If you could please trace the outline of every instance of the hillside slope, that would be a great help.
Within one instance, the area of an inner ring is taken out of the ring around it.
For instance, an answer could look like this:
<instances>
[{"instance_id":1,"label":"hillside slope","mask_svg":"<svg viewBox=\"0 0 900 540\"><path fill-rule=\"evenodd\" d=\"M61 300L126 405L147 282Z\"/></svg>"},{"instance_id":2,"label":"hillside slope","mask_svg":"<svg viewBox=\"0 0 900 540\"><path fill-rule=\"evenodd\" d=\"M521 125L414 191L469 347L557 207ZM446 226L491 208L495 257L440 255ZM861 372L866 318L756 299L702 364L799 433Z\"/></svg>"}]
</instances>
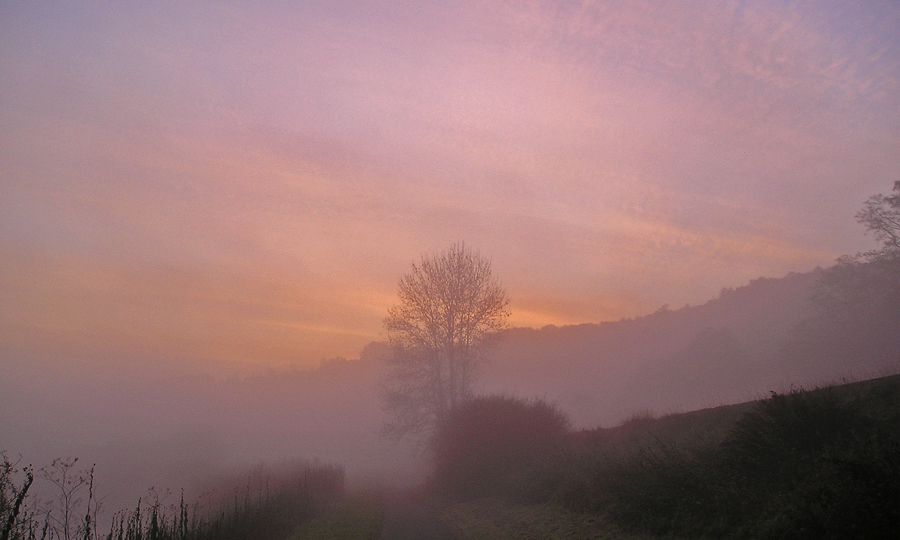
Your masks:
<instances>
[{"instance_id":1,"label":"hillside slope","mask_svg":"<svg viewBox=\"0 0 900 540\"><path fill-rule=\"evenodd\" d=\"M617 453L627 453L643 447L677 445L682 446L700 442L705 443L721 440L731 431L742 416L755 409L760 401L749 401L671 414L660 417L635 417L613 427L586 429L576 433L576 437L584 444L603 447ZM900 373L882 377L830 386L825 389L808 389L809 394L828 391L843 403L855 403L869 415L893 424L900 431Z\"/></svg>"},{"instance_id":2,"label":"hillside slope","mask_svg":"<svg viewBox=\"0 0 900 540\"><path fill-rule=\"evenodd\" d=\"M818 269L805 273L793 273L781 278L759 278L740 288L723 290L719 297L699 306L660 310L644 317L597 324L508 330L484 372L482 390L487 393L508 392L523 396L541 396L557 403L579 427L614 424L639 411L672 412L750 400L774 389L781 389L792 384L811 384L848 376L867 377L889 371L896 365L900 348L900 320L896 339L883 355L837 357L820 363L789 348L798 324L808 316L809 299L825 270Z\"/></svg>"},{"instance_id":3,"label":"hillside slope","mask_svg":"<svg viewBox=\"0 0 900 540\"><path fill-rule=\"evenodd\" d=\"M455 429L452 417L436 443L438 462L432 488L449 502L447 516L469 538L497 537L548 538L550 531L578 531L559 538L619 538L620 532L666 538L895 538L900 522L900 439L900 374L861 382L771 395L766 399L652 418L634 418L615 427L579 430L564 437L533 428L541 417L539 403L519 400L514 408L497 398L481 398L457 413L461 418L480 417L490 422L473 431ZM513 467L497 466L498 458L514 455L522 462Z\"/></svg>"}]
</instances>

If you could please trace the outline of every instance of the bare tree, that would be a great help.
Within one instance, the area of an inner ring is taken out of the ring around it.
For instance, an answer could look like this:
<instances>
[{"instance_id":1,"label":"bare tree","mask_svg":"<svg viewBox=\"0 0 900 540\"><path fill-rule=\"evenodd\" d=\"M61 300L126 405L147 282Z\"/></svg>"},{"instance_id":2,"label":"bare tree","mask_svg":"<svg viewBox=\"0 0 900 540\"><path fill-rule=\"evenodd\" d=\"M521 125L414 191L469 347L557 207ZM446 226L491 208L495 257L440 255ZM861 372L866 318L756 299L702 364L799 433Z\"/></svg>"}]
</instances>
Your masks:
<instances>
[{"instance_id":1,"label":"bare tree","mask_svg":"<svg viewBox=\"0 0 900 540\"><path fill-rule=\"evenodd\" d=\"M864 207L856 215L857 221L866 226L868 232L872 232L877 240L882 242L882 250L866 254L871 258L886 257L894 257L900 255L900 180L894 182L892 195L877 194L872 196L864 203Z\"/></svg>"},{"instance_id":2,"label":"bare tree","mask_svg":"<svg viewBox=\"0 0 900 540\"><path fill-rule=\"evenodd\" d=\"M877 358L886 366L894 367L900 359L900 334L897 330L900 319L900 180L893 183L893 194L880 194L869 197L856 215L857 220L882 243L881 249L840 257L834 266L823 271L812 291L806 316L795 328L789 346L790 354L824 366L848 366L858 362L871 362Z\"/></svg>"},{"instance_id":3,"label":"bare tree","mask_svg":"<svg viewBox=\"0 0 900 540\"><path fill-rule=\"evenodd\" d=\"M418 265L414 263L411 272L399 279L399 303L389 309L384 324L392 351L389 371L384 393L386 408L393 418L384 425L386 434L398 438L426 433L443 420L447 412L470 397L477 367L484 359L484 354L496 333L505 327L509 315L507 294L492 274L490 260L458 243L444 251L422 259Z\"/></svg>"}]
</instances>

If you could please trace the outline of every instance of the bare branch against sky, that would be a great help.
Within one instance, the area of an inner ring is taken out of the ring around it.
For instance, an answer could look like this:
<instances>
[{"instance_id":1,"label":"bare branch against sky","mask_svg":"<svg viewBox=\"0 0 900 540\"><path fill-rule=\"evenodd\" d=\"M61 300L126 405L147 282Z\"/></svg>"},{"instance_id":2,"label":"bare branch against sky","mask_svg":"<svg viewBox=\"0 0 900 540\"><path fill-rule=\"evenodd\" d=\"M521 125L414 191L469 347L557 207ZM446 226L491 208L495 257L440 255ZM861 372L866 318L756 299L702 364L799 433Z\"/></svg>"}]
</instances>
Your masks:
<instances>
[{"instance_id":1,"label":"bare branch against sky","mask_svg":"<svg viewBox=\"0 0 900 540\"><path fill-rule=\"evenodd\" d=\"M398 439L408 435L420 436L429 435L446 419L449 412L473 397L478 372L491 345L496 342L497 333L507 327L509 297L492 272L489 259L461 243L455 243L445 250L424 258L399 280L398 294L399 302L390 308L384 323L391 352L384 396L387 411L391 416L385 426L385 433Z\"/></svg>"}]
</instances>

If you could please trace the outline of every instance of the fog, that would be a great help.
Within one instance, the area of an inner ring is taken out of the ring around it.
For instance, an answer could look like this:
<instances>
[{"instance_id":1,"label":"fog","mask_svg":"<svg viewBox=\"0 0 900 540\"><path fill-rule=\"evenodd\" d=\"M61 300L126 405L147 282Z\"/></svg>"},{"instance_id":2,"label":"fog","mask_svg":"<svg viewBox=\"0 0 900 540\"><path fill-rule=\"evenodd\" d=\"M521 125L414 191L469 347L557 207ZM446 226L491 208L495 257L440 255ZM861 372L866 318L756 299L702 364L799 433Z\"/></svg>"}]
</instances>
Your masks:
<instances>
[{"instance_id":1,"label":"fog","mask_svg":"<svg viewBox=\"0 0 900 540\"><path fill-rule=\"evenodd\" d=\"M96 463L96 487L107 508L126 508L152 488L199 497L215 477L244 474L262 464L273 467L296 460L314 460L344 465L350 487L407 486L423 482L430 470L428 446L413 439L397 442L381 435L384 420L382 393L388 350L384 344L372 343L357 358L324 360L316 368L207 373L191 363L161 373L142 367L150 361L121 363L19 356L7 361L0 388L0 448L40 468L58 457L77 456L83 468ZM771 391L882 375L900 370L900 339L892 331L878 333L879 316L862 318L868 330L844 345L821 338L819 348L804 347L805 355L793 349L801 322L814 320L809 294L825 272L818 270L777 279L758 279L743 287L723 290L718 297L697 307L665 308L642 317L604 324L505 330L479 374L477 393L544 398L568 415L576 429L615 425L637 414L662 414L757 399Z\"/></svg>"},{"instance_id":2,"label":"fog","mask_svg":"<svg viewBox=\"0 0 900 540\"><path fill-rule=\"evenodd\" d=\"M376 382L378 366L373 360L361 369L358 360L350 367L338 359L314 371L307 370L248 376L214 377L194 374L160 376L151 371L100 369L94 364L78 369L35 369L24 363L5 371L0 387L2 414L0 418L0 447L37 468L48 465L56 457L77 456L82 469L96 463L96 486L109 508L130 506L151 487L176 491L184 487L190 497L199 495L198 488L212 476L247 471L263 463L273 466L286 461L313 460L344 465L351 485L409 484L422 479L421 454L412 452L409 444L398 444L380 437L381 412Z\"/></svg>"},{"instance_id":3,"label":"fog","mask_svg":"<svg viewBox=\"0 0 900 540\"><path fill-rule=\"evenodd\" d=\"M472 377L474 393L545 399L567 416L574 430L613 426L637 414L658 415L756 399L767 392L896 372L900 367L900 295L896 254L872 224L853 221L867 197L888 192L900 169L900 12L896 3L694 2L380 2L348 0L249 4L171 2L146 4L0 2L0 452L37 470L70 455L86 470L95 464L96 491L109 511L131 506L151 488L196 497L263 464L277 472L304 460L340 464L351 487L418 485L433 470L425 437L397 440L384 436L387 317L411 263L450 245L466 245L489 265L503 292L493 323L504 328Z\"/></svg>"}]
</instances>

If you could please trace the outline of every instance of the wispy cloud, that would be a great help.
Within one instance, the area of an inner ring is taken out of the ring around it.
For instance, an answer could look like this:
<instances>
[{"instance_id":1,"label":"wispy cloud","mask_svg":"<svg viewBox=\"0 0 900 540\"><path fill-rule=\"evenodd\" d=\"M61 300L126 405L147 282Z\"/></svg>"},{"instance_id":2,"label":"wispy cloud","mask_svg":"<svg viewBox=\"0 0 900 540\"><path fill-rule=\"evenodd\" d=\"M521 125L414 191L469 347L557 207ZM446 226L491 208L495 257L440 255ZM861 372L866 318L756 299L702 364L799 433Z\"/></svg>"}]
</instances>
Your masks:
<instances>
[{"instance_id":1,"label":"wispy cloud","mask_svg":"<svg viewBox=\"0 0 900 540\"><path fill-rule=\"evenodd\" d=\"M864 197L886 187L900 167L900 11L890 3L860 6L762 1L725 3L481 2L423 4L414 10L363 2L308 3L300 7L174 6L113 7L90 4L48 12L37 6L4 7L0 35L0 248L4 249L2 317L11 324L4 341L155 350L159 355L268 363L349 355L377 333L399 277L417 256L462 239L491 256L512 297L515 322L534 325L602 320L643 313L664 304L700 303L724 286L813 267L865 245L851 218Z\"/></svg>"}]
</instances>

